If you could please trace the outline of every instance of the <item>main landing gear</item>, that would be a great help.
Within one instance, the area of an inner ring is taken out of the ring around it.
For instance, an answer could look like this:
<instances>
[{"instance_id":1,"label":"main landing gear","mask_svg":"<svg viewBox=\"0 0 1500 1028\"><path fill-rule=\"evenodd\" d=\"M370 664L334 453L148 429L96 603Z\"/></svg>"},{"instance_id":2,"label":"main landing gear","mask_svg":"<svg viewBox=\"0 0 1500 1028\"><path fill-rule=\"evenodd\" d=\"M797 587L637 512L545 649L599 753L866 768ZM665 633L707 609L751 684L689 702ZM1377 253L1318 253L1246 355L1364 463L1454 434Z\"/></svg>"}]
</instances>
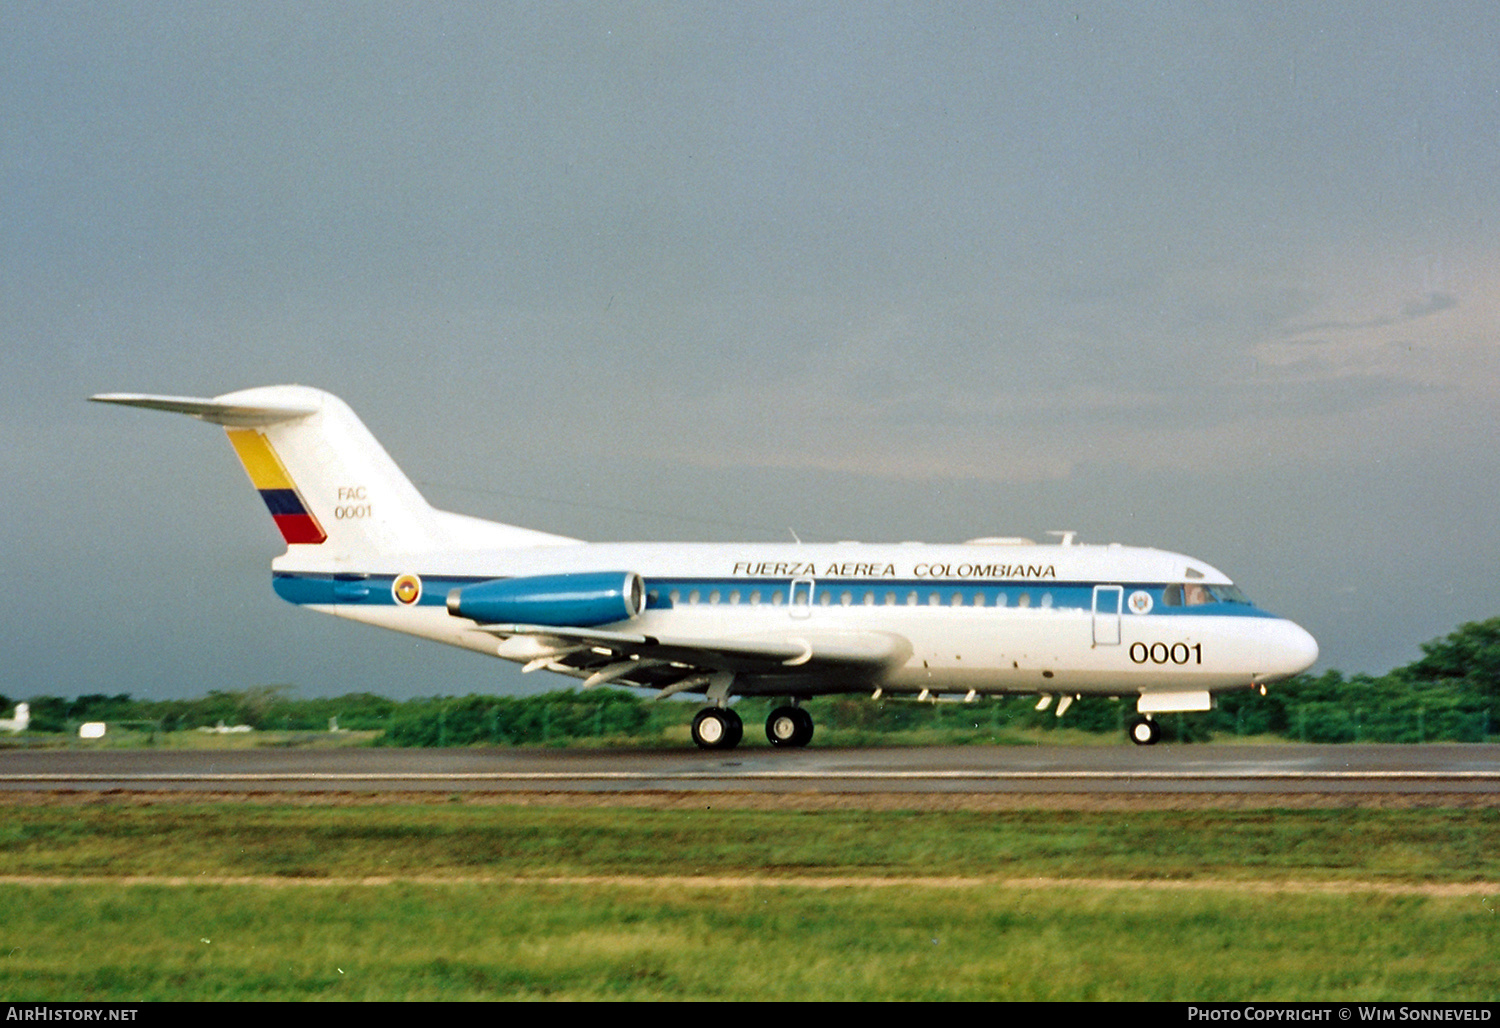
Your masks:
<instances>
[{"instance_id":1,"label":"main landing gear","mask_svg":"<svg viewBox=\"0 0 1500 1028\"><path fill-rule=\"evenodd\" d=\"M728 707L710 707L702 710L695 716L691 725L691 736L696 745L704 749L731 749L738 745L743 735L743 723L738 714Z\"/></svg>"},{"instance_id":2,"label":"main landing gear","mask_svg":"<svg viewBox=\"0 0 1500 1028\"><path fill-rule=\"evenodd\" d=\"M811 739L814 729L814 724L810 715L800 707L790 706L782 706L772 711L767 720L766 733L771 745L778 748L795 748L805 746Z\"/></svg>"},{"instance_id":3,"label":"main landing gear","mask_svg":"<svg viewBox=\"0 0 1500 1028\"><path fill-rule=\"evenodd\" d=\"M1161 733L1160 726L1155 722L1143 716L1138 716L1131 720L1128 726L1128 733L1131 740L1136 744L1142 746L1154 745L1159 741Z\"/></svg>"},{"instance_id":4,"label":"main landing gear","mask_svg":"<svg viewBox=\"0 0 1500 1028\"><path fill-rule=\"evenodd\" d=\"M737 713L728 707L708 707L698 712L691 725L691 736L695 744L703 749L727 750L736 747L743 737L743 722ZM766 735L772 746L778 748L797 748L807 745L813 735L814 724L810 715L802 708L789 705L775 708L766 721Z\"/></svg>"}]
</instances>

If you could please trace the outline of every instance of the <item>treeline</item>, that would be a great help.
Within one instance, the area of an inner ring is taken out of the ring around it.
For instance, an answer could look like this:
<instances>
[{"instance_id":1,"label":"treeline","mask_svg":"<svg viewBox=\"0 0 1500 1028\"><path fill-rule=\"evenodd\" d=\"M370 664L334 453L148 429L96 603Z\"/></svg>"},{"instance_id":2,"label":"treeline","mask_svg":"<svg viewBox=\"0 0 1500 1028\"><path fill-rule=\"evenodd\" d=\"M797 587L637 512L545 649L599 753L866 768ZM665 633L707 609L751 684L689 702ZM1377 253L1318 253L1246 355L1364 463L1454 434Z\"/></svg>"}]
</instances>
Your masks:
<instances>
[{"instance_id":1,"label":"treeline","mask_svg":"<svg viewBox=\"0 0 1500 1028\"><path fill-rule=\"evenodd\" d=\"M302 699L291 686L261 686L242 691L210 691L205 697L177 700L144 700L127 695L88 694L71 700L47 696L30 697L30 731L59 732L75 730L83 722L105 722L113 726L138 727L167 732L243 724L257 730L326 731L334 718L341 729L361 730L384 729L401 703L369 693L357 693L329 699ZM0 708L8 718L16 701L0 695Z\"/></svg>"},{"instance_id":2,"label":"treeline","mask_svg":"<svg viewBox=\"0 0 1500 1028\"><path fill-rule=\"evenodd\" d=\"M396 701L365 692L324 699L302 699L288 686L266 686L243 691L214 691L199 699L154 701L98 694L71 699L31 697L31 732L73 733L82 722L104 721L113 727L159 733L245 724L258 731L321 732L335 724L342 730L380 732L376 744L398 746L531 745L593 740L645 743L685 739L685 727L698 705L680 702L656 703L641 694L609 688L518 697L481 694ZM1424 645L1422 659L1381 676L1305 675L1269 687L1265 695L1249 691L1222 695L1214 711L1161 716L1164 740L1202 741L1217 737L1273 735L1304 742L1480 742L1500 732L1500 618L1464 625L1447 637ZM1066 729L1118 733L1134 712L1134 702L1094 698L1079 699L1058 719L1054 706L1038 711L1035 697L988 699L973 703L918 703L908 699L839 695L810 702L820 740L858 744L890 739L987 742L1002 741L1016 733ZM736 705L753 739L773 702L747 699ZM16 700L0 695L0 713L9 716Z\"/></svg>"},{"instance_id":3,"label":"treeline","mask_svg":"<svg viewBox=\"0 0 1500 1028\"><path fill-rule=\"evenodd\" d=\"M201 698L157 701L138 699L127 695L88 694L72 700L43 696L30 698L31 732L72 734L84 722L104 722L110 726L155 734L244 725L259 732L324 733L335 727L341 731L380 732L377 744L400 746L451 746L484 743L510 744L564 742L580 738L653 734L676 722L676 711L668 710L662 719L649 701L618 690L566 691L526 697L480 695L393 700L370 693L355 693L333 698L302 699L289 686L266 686L243 691L213 691ZM0 695L0 707L8 717L16 701Z\"/></svg>"},{"instance_id":4,"label":"treeline","mask_svg":"<svg viewBox=\"0 0 1500 1028\"><path fill-rule=\"evenodd\" d=\"M606 738L635 739L660 736L665 725L659 717L653 726L652 706L662 706L613 688L587 692L565 691L529 697L475 695L459 698L435 698L407 701L394 714L380 744L405 747L435 747L483 744L543 744Z\"/></svg>"},{"instance_id":5,"label":"treeline","mask_svg":"<svg viewBox=\"0 0 1500 1028\"><path fill-rule=\"evenodd\" d=\"M1227 696L1215 715L1243 709L1242 718L1262 717L1267 730L1299 741L1320 742L1374 741L1383 742L1480 741L1500 731L1500 618L1465 624L1446 637L1423 645L1421 659L1381 676L1356 675L1347 679L1335 670L1316 676L1301 676L1270 691L1266 697L1245 697L1238 709Z\"/></svg>"},{"instance_id":6,"label":"treeline","mask_svg":"<svg viewBox=\"0 0 1500 1028\"><path fill-rule=\"evenodd\" d=\"M478 744L541 744L616 737L636 739L658 737L683 719L681 705L662 705L620 690L564 691L525 697L479 695L392 700L367 692L322 699L302 699L288 686L267 686L239 692L213 691L203 698L157 701L137 699L127 695L84 695L72 700L44 696L31 698L30 732L73 734L84 722L104 722L112 728L148 733L169 733L245 725L258 732L309 733L330 731L380 732L375 744L397 746L458 746ZM15 701L0 695L0 706L8 715Z\"/></svg>"}]
</instances>

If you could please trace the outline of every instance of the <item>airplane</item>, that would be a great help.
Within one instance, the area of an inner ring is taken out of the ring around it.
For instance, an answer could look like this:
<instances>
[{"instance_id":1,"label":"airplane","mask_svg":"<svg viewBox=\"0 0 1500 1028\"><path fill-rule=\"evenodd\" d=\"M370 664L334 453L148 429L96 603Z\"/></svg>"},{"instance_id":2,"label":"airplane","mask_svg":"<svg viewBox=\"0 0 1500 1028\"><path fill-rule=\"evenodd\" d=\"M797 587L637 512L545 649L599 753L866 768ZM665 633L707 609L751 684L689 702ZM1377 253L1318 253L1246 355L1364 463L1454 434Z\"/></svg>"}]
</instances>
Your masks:
<instances>
[{"instance_id":1,"label":"airplane","mask_svg":"<svg viewBox=\"0 0 1500 1028\"><path fill-rule=\"evenodd\" d=\"M8 731L14 735L27 730L30 722L29 704L23 702L16 705L13 718L9 719L0 719L0 731Z\"/></svg>"},{"instance_id":2,"label":"airplane","mask_svg":"<svg viewBox=\"0 0 1500 1028\"><path fill-rule=\"evenodd\" d=\"M765 726L768 741L780 749L806 746L815 727L802 702L819 695L854 693L934 699L1033 694L1062 714L1076 697L1102 695L1136 700L1127 735L1140 746L1160 739L1159 713L1209 710L1218 692L1264 688L1312 666L1319 646L1303 627L1254 606L1223 572L1193 557L1142 547L1080 544L1072 531L1045 545L1014 537L978 537L960 545L837 543L594 543L434 509L347 405L326 391L280 384L202 398L125 393L95 394L97 402L180 413L222 427L287 545L272 562L272 588L282 599L309 609L455 646L581 680L585 689L609 683L705 697L690 729L693 742L707 750L732 749L743 739L743 722L730 705L734 697L780 697Z\"/></svg>"}]
</instances>

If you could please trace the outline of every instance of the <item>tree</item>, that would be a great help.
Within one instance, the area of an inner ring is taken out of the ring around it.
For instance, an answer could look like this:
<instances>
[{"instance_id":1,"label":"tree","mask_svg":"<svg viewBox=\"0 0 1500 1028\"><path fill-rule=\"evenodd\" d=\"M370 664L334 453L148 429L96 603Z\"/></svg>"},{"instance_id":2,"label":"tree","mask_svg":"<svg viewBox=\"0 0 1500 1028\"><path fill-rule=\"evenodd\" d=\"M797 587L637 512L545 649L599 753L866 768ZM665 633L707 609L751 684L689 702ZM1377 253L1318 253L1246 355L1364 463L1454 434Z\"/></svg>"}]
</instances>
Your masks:
<instances>
[{"instance_id":1,"label":"tree","mask_svg":"<svg viewBox=\"0 0 1500 1028\"><path fill-rule=\"evenodd\" d=\"M1465 624L1445 638L1421 645L1425 656L1404 669L1406 674L1415 681L1462 686L1489 700L1500 700L1500 617Z\"/></svg>"}]
</instances>

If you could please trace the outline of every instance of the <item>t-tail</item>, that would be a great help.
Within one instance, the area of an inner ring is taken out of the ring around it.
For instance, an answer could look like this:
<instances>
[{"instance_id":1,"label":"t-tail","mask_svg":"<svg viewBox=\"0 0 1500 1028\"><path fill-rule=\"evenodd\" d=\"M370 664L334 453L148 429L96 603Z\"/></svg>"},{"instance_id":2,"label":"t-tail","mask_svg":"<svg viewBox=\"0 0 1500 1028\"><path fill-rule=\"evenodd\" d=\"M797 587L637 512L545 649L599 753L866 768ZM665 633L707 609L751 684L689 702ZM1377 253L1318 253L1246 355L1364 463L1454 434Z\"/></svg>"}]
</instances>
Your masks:
<instances>
[{"instance_id":1,"label":"t-tail","mask_svg":"<svg viewBox=\"0 0 1500 1028\"><path fill-rule=\"evenodd\" d=\"M180 413L223 426L239 459L287 545L286 561L321 566L367 564L382 557L482 546L504 548L571 543L575 540L433 509L350 408L334 395L305 386L282 385L253 388L208 399L158 395L113 393L93 396L94 401Z\"/></svg>"},{"instance_id":2,"label":"t-tail","mask_svg":"<svg viewBox=\"0 0 1500 1028\"><path fill-rule=\"evenodd\" d=\"M13 718L7 719L0 719L0 731L7 731L13 734L21 733L28 729L30 721L29 704L23 702L16 705Z\"/></svg>"}]
</instances>

